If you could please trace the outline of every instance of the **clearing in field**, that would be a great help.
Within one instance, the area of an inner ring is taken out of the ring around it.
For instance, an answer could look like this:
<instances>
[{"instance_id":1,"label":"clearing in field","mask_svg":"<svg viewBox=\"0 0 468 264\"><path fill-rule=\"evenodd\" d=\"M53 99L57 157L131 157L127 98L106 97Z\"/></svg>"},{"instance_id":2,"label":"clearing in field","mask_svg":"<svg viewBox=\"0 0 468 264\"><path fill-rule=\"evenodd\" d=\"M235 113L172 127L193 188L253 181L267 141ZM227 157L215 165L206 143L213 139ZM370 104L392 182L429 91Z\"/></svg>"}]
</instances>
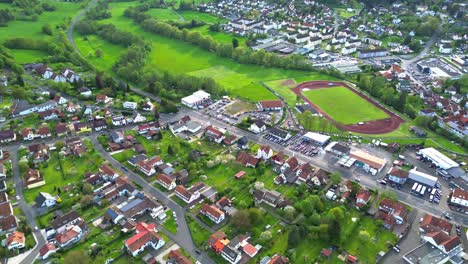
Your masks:
<instances>
[{"instance_id":1,"label":"clearing in field","mask_svg":"<svg viewBox=\"0 0 468 264\"><path fill-rule=\"evenodd\" d=\"M338 86L339 87L317 89L305 90L302 91L304 95L313 103L319 107L332 118L336 121L343 124L354 124L360 122L383 119L390 117L384 112L349 89L344 87Z\"/></svg>"},{"instance_id":2,"label":"clearing in field","mask_svg":"<svg viewBox=\"0 0 468 264\"><path fill-rule=\"evenodd\" d=\"M226 105L225 111L230 115L234 115L249 111L253 111L257 109L257 106L254 104L249 102L243 101L235 101L235 102L227 106Z\"/></svg>"}]
</instances>

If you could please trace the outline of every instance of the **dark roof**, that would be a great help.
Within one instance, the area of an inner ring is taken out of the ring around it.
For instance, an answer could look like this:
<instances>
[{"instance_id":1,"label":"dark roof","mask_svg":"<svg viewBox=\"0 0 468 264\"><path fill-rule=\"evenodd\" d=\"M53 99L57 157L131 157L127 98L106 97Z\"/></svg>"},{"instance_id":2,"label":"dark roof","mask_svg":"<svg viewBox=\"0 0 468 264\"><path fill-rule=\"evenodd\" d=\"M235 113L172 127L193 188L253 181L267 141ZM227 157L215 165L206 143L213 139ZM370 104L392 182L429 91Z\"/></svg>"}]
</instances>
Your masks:
<instances>
[{"instance_id":1,"label":"dark roof","mask_svg":"<svg viewBox=\"0 0 468 264\"><path fill-rule=\"evenodd\" d=\"M14 138L15 133L14 132L13 130L2 130L4 131L0 131L0 140L10 139Z\"/></svg>"},{"instance_id":2,"label":"dark roof","mask_svg":"<svg viewBox=\"0 0 468 264\"><path fill-rule=\"evenodd\" d=\"M284 130L274 127L270 129L269 133L279 137L282 138L286 138L288 134L288 132Z\"/></svg>"},{"instance_id":3,"label":"dark roof","mask_svg":"<svg viewBox=\"0 0 468 264\"><path fill-rule=\"evenodd\" d=\"M332 149L341 153L349 153L350 149L349 147L340 143L335 144L332 148Z\"/></svg>"},{"instance_id":4,"label":"dark roof","mask_svg":"<svg viewBox=\"0 0 468 264\"><path fill-rule=\"evenodd\" d=\"M51 221L50 225L55 229L57 229L75 220L81 216L75 211L73 210L63 215L59 216L53 220Z\"/></svg>"}]
</instances>

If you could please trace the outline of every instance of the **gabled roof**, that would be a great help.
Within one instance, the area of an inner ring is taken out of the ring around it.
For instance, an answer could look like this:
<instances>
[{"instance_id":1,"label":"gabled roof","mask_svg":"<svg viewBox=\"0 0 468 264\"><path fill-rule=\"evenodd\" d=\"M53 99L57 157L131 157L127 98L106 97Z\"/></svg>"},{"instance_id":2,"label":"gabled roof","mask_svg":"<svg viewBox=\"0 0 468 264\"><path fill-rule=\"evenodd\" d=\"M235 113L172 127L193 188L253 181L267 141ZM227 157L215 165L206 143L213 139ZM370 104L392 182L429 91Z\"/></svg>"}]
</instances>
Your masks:
<instances>
[{"instance_id":1,"label":"gabled roof","mask_svg":"<svg viewBox=\"0 0 468 264\"><path fill-rule=\"evenodd\" d=\"M157 178L158 181L163 183L167 185L169 185L174 182L175 182L175 179L174 179L168 175L167 175L163 173L161 174L159 174Z\"/></svg>"},{"instance_id":2,"label":"gabled roof","mask_svg":"<svg viewBox=\"0 0 468 264\"><path fill-rule=\"evenodd\" d=\"M7 236L6 242L6 246L8 246L14 243L23 244L24 246L26 239L24 233L16 230L14 231L8 235Z\"/></svg>"},{"instance_id":3,"label":"gabled roof","mask_svg":"<svg viewBox=\"0 0 468 264\"><path fill-rule=\"evenodd\" d=\"M427 233L438 231L444 231L448 233L450 232L452 228L452 224L445 220L434 216L429 214L425 214L422 221L420 223L420 228L424 230Z\"/></svg>"},{"instance_id":4,"label":"gabled roof","mask_svg":"<svg viewBox=\"0 0 468 264\"><path fill-rule=\"evenodd\" d=\"M403 178L403 179L408 178L409 174L409 172L407 171L405 171L400 168L395 166L396 167L392 167L388 174L394 176L394 177Z\"/></svg>"},{"instance_id":5,"label":"gabled roof","mask_svg":"<svg viewBox=\"0 0 468 264\"><path fill-rule=\"evenodd\" d=\"M42 257L48 253L48 252L53 251L55 252L57 250L54 244L52 243L48 243L41 247L41 248L39 252L41 257Z\"/></svg>"},{"instance_id":6,"label":"gabled roof","mask_svg":"<svg viewBox=\"0 0 468 264\"><path fill-rule=\"evenodd\" d=\"M72 228L68 230L55 236L56 241L60 244L65 244L73 239L74 239L80 235L80 233L74 228Z\"/></svg>"},{"instance_id":7,"label":"gabled roof","mask_svg":"<svg viewBox=\"0 0 468 264\"><path fill-rule=\"evenodd\" d=\"M283 107L283 105L282 101L278 100L263 100L265 101L260 101L260 105L261 105L263 109L279 108Z\"/></svg>"},{"instance_id":8,"label":"gabled roof","mask_svg":"<svg viewBox=\"0 0 468 264\"><path fill-rule=\"evenodd\" d=\"M133 252L141 248L141 247L149 242L158 243L158 241L162 239L161 238L156 232L154 229L156 224L152 224L148 225L144 223L139 223L136 227L137 233L125 241L125 245Z\"/></svg>"},{"instance_id":9,"label":"gabled roof","mask_svg":"<svg viewBox=\"0 0 468 264\"><path fill-rule=\"evenodd\" d=\"M458 236L450 236L445 233L446 232L440 231L436 231L438 232L434 232L426 234L426 237L429 237L433 239L436 244L436 245L441 246L445 249L445 252L449 252L460 244L460 240L459 240Z\"/></svg>"},{"instance_id":10,"label":"gabled roof","mask_svg":"<svg viewBox=\"0 0 468 264\"><path fill-rule=\"evenodd\" d=\"M219 209L216 207L212 205L209 205L204 203L201 208L200 210L203 214L207 214L212 216L213 217L217 219L224 215L224 212L223 212Z\"/></svg>"},{"instance_id":11,"label":"gabled roof","mask_svg":"<svg viewBox=\"0 0 468 264\"><path fill-rule=\"evenodd\" d=\"M250 154L246 152L243 151L239 153L236 159L236 161L240 163L245 166L245 165L250 164L254 166L255 166L258 164L259 160Z\"/></svg>"},{"instance_id":12,"label":"gabled roof","mask_svg":"<svg viewBox=\"0 0 468 264\"><path fill-rule=\"evenodd\" d=\"M452 194L452 198L453 197L464 200L466 200L464 201L468 200L468 191L463 190L459 188L458 188L454 189L454 190Z\"/></svg>"}]
</instances>

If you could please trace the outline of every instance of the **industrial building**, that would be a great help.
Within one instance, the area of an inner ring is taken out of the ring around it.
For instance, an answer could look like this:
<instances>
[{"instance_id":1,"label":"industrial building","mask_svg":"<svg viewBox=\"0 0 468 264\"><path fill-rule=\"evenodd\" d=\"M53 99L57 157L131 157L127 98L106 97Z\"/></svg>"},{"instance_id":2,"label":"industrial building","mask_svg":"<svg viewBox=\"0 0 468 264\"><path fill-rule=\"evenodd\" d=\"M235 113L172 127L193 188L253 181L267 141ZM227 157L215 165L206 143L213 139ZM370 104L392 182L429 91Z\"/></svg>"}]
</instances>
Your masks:
<instances>
[{"instance_id":1,"label":"industrial building","mask_svg":"<svg viewBox=\"0 0 468 264\"><path fill-rule=\"evenodd\" d=\"M201 107L205 104L210 101L211 97L211 95L203 90L198 90L200 91L195 92L191 95L188 96L181 99L181 103L191 108L192 108L196 109Z\"/></svg>"},{"instance_id":2,"label":"industrial building","mask_svg":"<svg viewBox=\"0 0 468 264\"><path fill-rule=\"evenodd\" d=\"M427 174L416 170L418 168L413 168L413 169L409 171L409 173L408 178L414 181L419 183L430 187L434 187L437 185L438 179L437 177L433 176Z\"/></svg>"},{"instance_id":3,"label":"industrial building","mask_svg":"<svg viewBox=\"0 0 468 264\"><path fill-rule=\"evenodd\" d=\"M313 132L308 132L302 136L302 139L309 142L313 143L322 147L327 145L330 141L330 136L317 133Z\"/></svg>"},{"instance_id":4,"label":"industrial building","mask_svg":"<svg viewBox=\"0 0 468 264\"><path fill-rule=\"evenodd\" d=\"M368 153L361 150L353 150L349 153L351 158L356 160L355 164L359 166L362 166L364 170L368 170L372 172L372 169L377 170L375 171L380 172L385 166L387 162L386 160L372 155Z\"/></svg>"},{"instance_id":5,"label":"industrial building","mask_svg":"<svg viewBox=\"0 0 468 264\"><path fill-rule=\"evenodd\" d=\"M439 169L436 171L444 177L451 177L456 178L467 175L460 167L458 163L449 158L435 149L431 147L432 148L426 148L419 151L418 154L424 158L429 160Z\"/></svg>"}]
</instances>

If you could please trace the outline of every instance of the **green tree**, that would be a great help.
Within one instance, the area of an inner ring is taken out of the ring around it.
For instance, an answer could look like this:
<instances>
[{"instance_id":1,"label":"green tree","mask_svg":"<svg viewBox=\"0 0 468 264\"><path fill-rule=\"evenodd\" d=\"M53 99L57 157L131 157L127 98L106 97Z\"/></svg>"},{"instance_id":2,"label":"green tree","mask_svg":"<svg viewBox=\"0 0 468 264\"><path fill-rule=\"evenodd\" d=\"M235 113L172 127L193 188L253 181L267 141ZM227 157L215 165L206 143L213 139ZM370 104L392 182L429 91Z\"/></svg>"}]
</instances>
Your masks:
<instances>
[{"instance_id":1,"label":"green tree","mask_svg":"<svg viewBox=\"0 0 468 264\"><path fill-rule=\"evenodd\" d=\"M232 46L234 49L238 47L239 47L239 42L237 38L233 38L232 41Z\"/></svg>"},{"instance_id":2,"label":"green tree","mask_svg":"<svg viewBox=\"0 0 468 264\"><path fill-rule=\"evenodd\" d=\"M74 251L70 251L65 257L64 260L64 264L88 264L90 261L88 254L86 252L79 250L72 250Z\"/></svg>"},{"instance_id":3,"label":"green tree","mask_svg":"<svg viewBox=\"0 0 468 264\"><path fill-rule=\"evenodd\" d=\"M51 28L50 24L47 23L42 26L42 31L43 33L48 35L52 35L53 33L52 26Z\"/></svg>"},{"instance_id":4,"label":"green tree","mask_svg":"<svg viewBox=\"0 0 468 264\"><path fill-rule=\"evenodd\" d=\"M239 211L235 213L232 217L231 222L232 220L232 226L240 230L246 231L247 230L251 227L251 220L250 215L248 210L239 210Z\"/></svg>"}]
</instances>

